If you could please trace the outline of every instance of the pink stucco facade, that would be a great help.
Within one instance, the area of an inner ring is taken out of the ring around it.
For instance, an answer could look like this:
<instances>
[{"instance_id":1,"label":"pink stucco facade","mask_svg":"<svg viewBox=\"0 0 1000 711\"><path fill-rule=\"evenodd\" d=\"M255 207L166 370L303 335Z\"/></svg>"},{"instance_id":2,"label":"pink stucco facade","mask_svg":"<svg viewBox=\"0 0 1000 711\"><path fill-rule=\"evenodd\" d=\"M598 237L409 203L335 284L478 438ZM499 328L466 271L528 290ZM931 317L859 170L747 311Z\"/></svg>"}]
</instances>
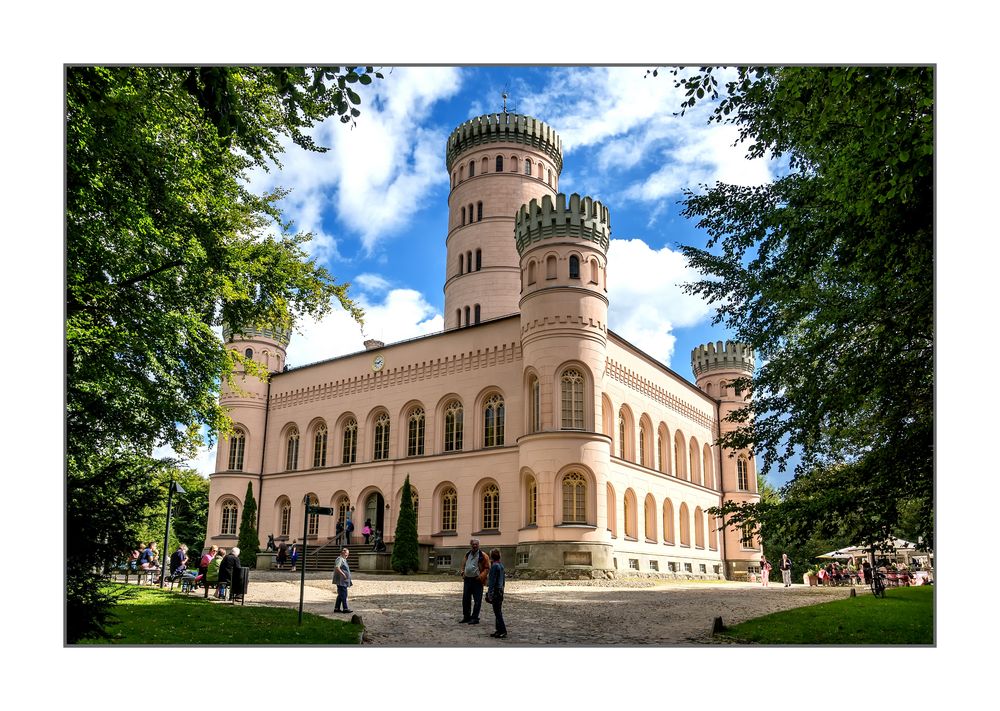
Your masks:
<instances>
[{"instance_id":1,"label":"pink stucco facade","mask_svg":"<svg viewBox=\"0 0 1000 711\"><path fill-rule=\"evenodd\" d=\"M269 361L270 383L250 378L222 395L240 434L220 444L216 472L212 475L207 542L233 543L248 481L260 506L259 534L292 541L302 538L305 496L339 511L354 506L356 523L370 516L391 546L404 478L408 475L418 500L418 534L433 567L456 567L471 535L480 538L484 548L500 547L508 564L527 575L586 576L636 573L698 577L738 577L759 560L760 549L731 530L721 531L705 512L725 499L756 500L755 460L745 452L722 452L715 444L727 412L744 402L726 382L752 372L754 355L740 344L708 344L692 352L694 385L609 330L607 280L610 210L597 201L557 194L562 149L554 129L532 118L496 113L465 122L448 139L446 165L451 183L445 272L445 330L441 333L388 345L282 372L286 337L275 333L226 334L231 347ZM311 545L323 545L334 536L335 517L320 516L307 536Z\"/></svg>"}]
</instances>

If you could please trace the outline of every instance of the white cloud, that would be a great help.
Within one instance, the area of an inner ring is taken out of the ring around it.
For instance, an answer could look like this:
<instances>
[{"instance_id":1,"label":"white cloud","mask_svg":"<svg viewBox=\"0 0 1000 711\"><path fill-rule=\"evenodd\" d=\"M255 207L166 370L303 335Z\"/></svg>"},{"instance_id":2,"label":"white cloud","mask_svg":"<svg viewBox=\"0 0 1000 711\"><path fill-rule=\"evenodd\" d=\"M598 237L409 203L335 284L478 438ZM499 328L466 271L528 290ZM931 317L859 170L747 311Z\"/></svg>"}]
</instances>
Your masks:
<instances>
[{"instance_id":1,"label":"white cloud","mask_svg":"<svg viewBox=\"0 0 1000 711\"><path fill-rule=\"evenodd\" d=\"M670 363L676 340L672 332L675 328L694 325L710 314L710 308L701 298L684 294L679 285L697 279L699 274L688 266L683 255L666 247L655 251L640 239L612 239L608 253L609 327L634 345L666 364Z\"/></svg>"},{"instance_id":2,"label":"white cloud","mask_svg":"<svg viewBox=\"0 0 1000 711\"><path fill-rule=\"evenodd\" d=\"M365 330L341 309L337 308L321 321L306 320L293 335L287 351L287 361L292 368L363 350L365 338L373 338L389 343L442 331L444 327L443 319L418 291L405 288L388 288L389 283L379 275L363 274L354 279L354 284L360 288L351 295L365 311Z\"/></svg>"},{"instance_id":3,"label":"white cloud","mask_svg":"<svg viewBox=\"0 0 1000 711\"><path fill-rule=\"evenodd\" d=\"M316 236L309 251L322 261L339 257L338 236L327 231L323 223L323 215L333 206L342 225L359 234L366 252L374 252L380 241L406 227L412 216L427 202L423 198L435 183L447 183L439 150L450 127L423 126L421 122L426 120L434 103L453 95L460 87L460 70L448 67L386 69L386 77L362 89L362 113L353 129L332 118L314 129L316 143L331 148L327 153L314 153L294 148L281 155L282 170L255 171L250 178L255 191L283 187L292 189L282 204L287 218L294 220L297 230L313 232Z\"/></svg>"}]
</instances>

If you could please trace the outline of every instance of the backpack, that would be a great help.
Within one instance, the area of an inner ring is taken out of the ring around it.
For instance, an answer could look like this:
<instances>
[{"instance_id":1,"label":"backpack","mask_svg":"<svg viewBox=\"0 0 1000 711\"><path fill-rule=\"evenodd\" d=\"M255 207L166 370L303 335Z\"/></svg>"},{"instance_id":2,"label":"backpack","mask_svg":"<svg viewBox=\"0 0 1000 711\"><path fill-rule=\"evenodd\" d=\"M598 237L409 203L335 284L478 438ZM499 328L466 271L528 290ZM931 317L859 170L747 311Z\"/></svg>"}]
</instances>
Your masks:
<instances>
[{"instance_id":1,"label":"backpack","mask_svg":"<svg viewBox=\"0 0 1000 711\"><path fill-rule=\"evenodd\" d=\"M353 520L347 519L346 529L349 533L354 531L354 527Z\"/></svg>"}]
</instances>

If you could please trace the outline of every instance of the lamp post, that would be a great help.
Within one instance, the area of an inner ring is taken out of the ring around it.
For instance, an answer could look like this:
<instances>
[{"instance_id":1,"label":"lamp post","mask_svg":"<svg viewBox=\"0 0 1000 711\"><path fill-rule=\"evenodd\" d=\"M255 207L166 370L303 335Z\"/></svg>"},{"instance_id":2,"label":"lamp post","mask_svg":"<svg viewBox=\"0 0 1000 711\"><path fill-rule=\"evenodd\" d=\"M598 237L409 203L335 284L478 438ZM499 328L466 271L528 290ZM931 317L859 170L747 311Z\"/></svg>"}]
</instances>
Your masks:
<instances>
[{"instance_id":1,"label":"lamp post","mask_svg":"<svg viewBox=\"0 0 1000 711\"><path fill-rule=\"evenodd\" d=\"M186 492L179 482L177 482L172 478L169 486L168 493L167 512L165 534L161 564L160 587L163 588L165 583L164 571L166 566L169 566L169 547L169 534L172 511L172 499L175 492L179 494Z\"/></svg>"}]
</instances>

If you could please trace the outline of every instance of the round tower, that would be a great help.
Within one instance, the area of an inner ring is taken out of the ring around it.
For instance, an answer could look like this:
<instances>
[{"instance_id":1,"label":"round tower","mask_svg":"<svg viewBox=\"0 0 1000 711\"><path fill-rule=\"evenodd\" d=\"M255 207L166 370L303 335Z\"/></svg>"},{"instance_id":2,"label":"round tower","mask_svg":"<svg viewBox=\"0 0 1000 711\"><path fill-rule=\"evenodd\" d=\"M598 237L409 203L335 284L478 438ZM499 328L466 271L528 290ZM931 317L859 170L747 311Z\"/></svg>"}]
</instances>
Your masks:
<instances>
[{"instance_id":1,"label":"round tower","mask_svg":"<svg viewBox=\"0 0 1000 711\"><path fill-rule=\"evenodd\" d=\"M605 495L611 453L610 438L600 432L603 373L607 356L607 252L610 236L609 209L592 198L559 194L554 198L546 195L521 207L515 218L515 245L520 258L521 297L519 302L526 410L525 435L518 440L522 490L535 491L535 516L527 516L519 535L518 570L530 575L550 575L568 568L585 575L614 570L613 552L606 525Z\"/></svg>"},{"instance_id":2,"label":"round tower","mask_svg":"<svg viewBox=\"0 0 1000 711\"><path fill-rule=\"evenodd\" d=\"M447 141L446 162L450 183L445 292L445 330L516 313L520 279L518 255L510 238L514 228L514 216L520 207L534 199L555 195L562 166L561 139L550 126L532 117L504 112L475 117L457 127Z\"/></svg>"},{"instance_id":3,"label":"round tower","mask_svg":"<svg viewBox=\"0 0 1000 711\"><path fill-rule=\"evenodd\" d=\"M242 366L237 364L233 379L233 386L223 382L220 395L220 403L228 409L237 431L231 438L220 442L217 455L216 472L242 471L256 474L260 472L264 433L266 402L268 382L254 374L247 374ZM267 329L244 329L236 334L224 324L223 337L227 348L232 349L262 365L268 373L279 372L284 368L290 333ZM235 442L239 436L243 437L242 445Z\"/></svg>"},{"instance_id":4,"label":"round tower","mask_svg":"<svg viewBox=\"0 0 1000 711\"><path fill-rule=\"evenodd\" d=\"M691 363L697 386L719 402L720 435L735 430L737 425L726 420L730 413L746 405L749 394L746 390L737 390L732 383L738 379L751 377L755 369L754 353L749 345L728 341L724 343L720 341L699 346L692 350ZM756 478L757 472L755 459L751 451L724 449L721 456L722 501L753 502L759 501ZM743 539L742 533L727 527L724 532L727 577L731 579L746 572L749 567L757 567L762 552L758 538L749 543Z\"/></svg>"}]
</instances>

